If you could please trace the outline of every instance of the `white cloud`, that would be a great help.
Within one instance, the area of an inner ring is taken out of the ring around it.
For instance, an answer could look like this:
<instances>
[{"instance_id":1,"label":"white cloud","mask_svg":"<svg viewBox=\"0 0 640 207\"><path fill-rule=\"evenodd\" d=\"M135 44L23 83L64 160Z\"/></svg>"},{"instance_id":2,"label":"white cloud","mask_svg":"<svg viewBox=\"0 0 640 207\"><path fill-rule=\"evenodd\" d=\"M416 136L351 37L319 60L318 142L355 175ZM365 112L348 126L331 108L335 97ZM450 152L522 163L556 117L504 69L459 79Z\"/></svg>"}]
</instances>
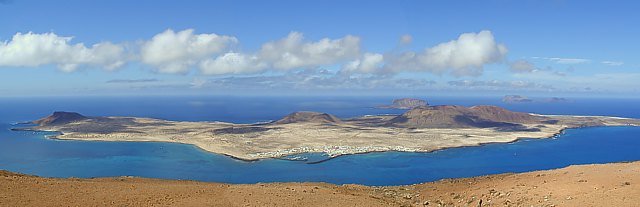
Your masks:
<instances>
[{"instance_id":1,"label":"white cloud","mask_svg":"<svg viewBox=\"0 0 640 207\"><path fill-rule=\"evenodd\" d=\"M342 73L351 74L357 73L379 75L407 72L426 72L438 74L452 74L457 76L474 75L480 74L484 65L502 61L507 52L506 46L496 42L492 33L488 31L462 34L456 39L425 49L421 52L406 52L398 54L361 53L360 37L348 35L335 39L325 38L315 41L306 41L302 33L292 32L282 39L265 43L257 51L246 53L234 52L229 49L240 41L234 37L214 34L195 34L193 29L175 31L168 29L143 42L131 51L139 51L139 54L131 55L138 59L132 59L124 54L125 48L121 45L104 42L87 47L82 44L70 44L71 37L60 37L52 33L40 34L16 34L11 41L0 43L0 66L17 66L34 67L46 64L55 64L63 71L73 71L82 66L99 66L108 69L118 68L128 61L137 61L151 66L157 71L163 73L185 73L196 67L200 69L201 74L208 75L237 74L254 74L269 71L277 72L304 69L310 69L326 66L342 65ZM412 38L409 34L401 37L401 42L408 44Z\"/></svg>"},{"instance_id":2,"label":"white cloud","mask_svg":"<svg viewBox=\"0 0 640 207\"><path fill-rule=\"evenodd\" d=\"M400 42L402 45L406 45L410 44L413 40L413 37L411 35L407 34L400 36Z\"/></svg>"},{"instance_id":3,"label":"white cloud","mask_svg":"<svg viewBox=\"0 0 640 207\"><path fill-rule=\"evenodd\" d=\"M361 58L350 62L344 65L341 72L349 74L354 73L359 73L372 74L379 73L379 70L383 64L384 58L382 54L372 53L365 53Z\"/></svg>"},{"instance_id":4,"label":"white cloud","mask_svg":"<svg viewBox=\"0 0 640 207\"><path fill-rule=\"evenodd\" d=\"M234 74L255 73L261 71L267 67L265 63L261 63L257 56L251 56L239 53L230 52L218 57L215 59L208 59L201 62L200 67L201 72L206 75Z\"/></svg>"},{"instance_id":5,"label":"white cloud","mask_svg":"<svg viewBox=\"0 0 640 207\"><path fill-rule=\"evenodd\" d=\"M198 78L196 78L190 83L191 87L189 88L199 89L203 87L207 82L207 80Z\"/></svg>"},{"instance_id":6,"label":"white cloud","mask_svg":"<svg viewBox=\"0 0 640 207\"><path fill-rule=\"evenodd\" d=\"M258 55L261 60L269 63L275 69L285 70L337 64L343 61L351 60L358 57L360 53L360 38L349 35L339 39L331 39L325 38L315 42L303 42L303 34L298 32L292 32L286 37L277 41L265 43L262 47Z\"/></svg>"},{"instance_id":7,"label":"white cloud","mask_svg":"<svg viewBox=\"0 0 640 207\"><path fill-rule=\"evenodd\" d=\"M588 63L592 61L588 59L578 58L568 58L550 57L531 57L534 59L541 59L551 61L558 64L577 64Z\"/></svg>"},{"instance_id":8,"label":"white cloud","mask_svg":"<svg viewBox=\"0 0 640 207\"><path fill-rule=\"evenodd\" d=\"M478 33L466 33L461 35L458 39L446 43L442 43L434 47L426 49L424 53L418 55L419 63L427 69L430 68L451 68L455 70L464 70L467 68L479 68L486 64L500 61L506 55L507 51L506 47L501 44L497 44L491 32L489 31L482 31ZM458 71L461 73L466 73L463 71Z\"/></svg>"},{"instance_id":9,"label":"white cloud","mask_svg":"<svg viewBox=\"0 0 640 207\"><path fill-rule=\"evenodd\" d=\"M210 58L213 54L219 54L225 51L229 46L238 42L237 38L230 36L222 36L215 34L193 34L194 29L189 29L177 32L177 33L170 29L156 35L150 40L144 43L141 48L141 60L142 62L156 67L158 72L165 73L186 73L194 64L198 64L202 60Z\"/></svg>"},{"instance_id":10,"label":"white cloud","mask_svg":"<svg viewBox=\"0 0 640 207\"><path fill-rule=\"evenodd\" d=\"M549 58L549 60L553 61L559 64L576 64L587 63L591 61L587 59L571 58Z\"/></svg>"},{"instance_id":11,"label":"white cloud","mask_svg":"<svg viewBox=\"0 0 640 207\"><path fill-rule=\"evenodd\" d=\"M106 83L130 83L128 84L135 83L140 83L157 82L161 80L155 79L114 79L106 81Z\"/></svg>"},{"instance_id":12,"label":"white cloud","mask_svg":"<svg viewBox=\"0 0 640 207\"><path fill-rule=\"evenodd\" d=\"M533 59L540 59L550 61L557 64L579 64L590 63L594 61L590 59L578 58L569 58L549 57L530 57ZM605 65L612 66L619 66L624 65L624 62L617 61L603 60L605 61L600 61L600 63Z\"/></svg>"},{"instance_id":13,"label":"white cloud","mask_svg":"<svg viewBox=\"0 0 640 207\"><path fill-rule=\"evenodd\" d=\"M19 33L15 34L10 41L0 42L0 66L31 67L53 64L63 71L70 72L84 66L93 67L102 67L110 70L115 69L125 64L124 50L123 46L107 42L103 42L95 44L90 47L86 47L83 43L71 44L72 37L64 37L51 33L38 34L29 32L25 34Z\"/></svg>"},{"instance_id":14,"label":"white cloud","mask_svg":"<svg viewBox=\"0 0 640 207\"><path fill-rule=\"evenodd\" d=\"M382 90L391 89L414 90L423 90L431 88L437 82L418 78L413 79L409 78L403 78L364 76L350 77L328 72L322 69L308 69L301 71L290 71L285 73L274 75L237 76L225 77L217 77L209 79L203 86L203 88L211 88L229 90L245 90L249 91L278 90L289 92L296 90L338 90L343 91L369 89L378 89Z\"/></svg>"},{"instance_id":15,"label":"white cloud","mask_svg":"<svg viewBox=\"0 0 640 207\"><path fill-rule=\"evenodd\" d=\"M534 71L537 69L535 65L525 60L519 60L514 62L510 65L510 69L512 72L519 73L529 73Z\"/></svg>"},{"instance_id":16,"label":"white cloud","mask_svg":"<svg viewBox=\"0 0 640 207\"><path fill-rule=\"evenodd\" d=\"M606 65L613 66L620 66L624 64L623 62L613 61L602 61L601 63Z\"/></svg>"},{"instance_id":17,"label":"white cloud","mask_svg":"<svg viewBox=\"0 0 640 207\"><path fill-rule=\"evenodd\" d=\"M493 90L498 89L504 90L505 89L509 90L514 89L525 89L523 88L532 89L552 90L555 88L552 86L528 81L518 80L507 81L497 80L490 80L486 81L478 80L457 80L455 81L450 81L447 83L451 86L459 87L463 87L471 89L489 89Z\"/></svg>"},{"instance_id":18,"label":"white cloud","mask_svg":"<svg viewBox=\"0 0 640 207\"><path fill-rule=\"evenodd\" d=\"M458 39L439 44L430 48L426 48L422 53L409 52L405 53L393 58L385 68L391 72L413 71L435 73L437 74L450 73L457 76L476 75L480 74L484 65L502 61L507 52L507 48L502 44L498 44L491 32L486 30L478 33L465 33L460 35Z\"/></svg>"},{"instance_id":19,"label":"white cloud","mask_svg":"<svg viewBox=\"0 0 640 207\"><path fill-rule=\"evenodd\" d=\"M325 38L315 42L304 42L303 34L298 32L290 32L288 36L277 41L270 42L263 44L260 50L256 54L246 53L229 52L215 58L211 58L204 60L199 64L201 72L206 75L237 74L246 74L257 73L269 70L284 70L301 69L328 65L332 65L357 58L360 52L359 38L348 35L342 38L336 39L331 39Z\"/></svg>"}]
</instances>

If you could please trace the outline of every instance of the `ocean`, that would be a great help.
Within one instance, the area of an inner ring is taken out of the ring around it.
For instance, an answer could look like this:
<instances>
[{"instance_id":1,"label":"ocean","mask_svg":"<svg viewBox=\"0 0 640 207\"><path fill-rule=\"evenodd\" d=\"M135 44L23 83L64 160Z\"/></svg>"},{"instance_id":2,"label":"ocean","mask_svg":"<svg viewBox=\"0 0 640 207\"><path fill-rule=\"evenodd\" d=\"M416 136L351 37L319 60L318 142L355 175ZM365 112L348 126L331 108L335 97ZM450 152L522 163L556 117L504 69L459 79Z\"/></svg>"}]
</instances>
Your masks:
<instances>
[{"instance_id":1,"label":"ocean","mask_svg":"<svg viewBox=\"0 0 640 207\"><path fill-rule=\"evenodd\" d=\"M308 181L341 184L351 183L369 185L402 185L446 179L512 172L522 172L558 168L576 164L617 162L640 160L640 127L598 127L566 130L564 134L552 139L525 139L512 143L447 149L429 153L385 152L343 156L316 164L276 159L247 162L204 151L190 145L170 143L142 142L116 142L51 140L44 137L51 132L10 131L16 123L33 120L49 115L54 111L73 111L89 116L128 116L149 117L180 121L220 121L240 123L250 123L276 120L294 111L317 111L330 113L342 118L376 114L399 114L405 110L374 108L389 103L396 97L245 97L223 96L127 97L36 97L0 98L0 169L16 172L51 177L78 177L135 176L170 179L194 180L233 183L286 182L301 182ZM502 103L499 97L474 98L432 97L415 97L426 99L431 105L497 105L511 110L543 114L598 115L640 118L640 100L630 99L573 99L567 102L556 102Z\"/></svg>"}]
</instances>

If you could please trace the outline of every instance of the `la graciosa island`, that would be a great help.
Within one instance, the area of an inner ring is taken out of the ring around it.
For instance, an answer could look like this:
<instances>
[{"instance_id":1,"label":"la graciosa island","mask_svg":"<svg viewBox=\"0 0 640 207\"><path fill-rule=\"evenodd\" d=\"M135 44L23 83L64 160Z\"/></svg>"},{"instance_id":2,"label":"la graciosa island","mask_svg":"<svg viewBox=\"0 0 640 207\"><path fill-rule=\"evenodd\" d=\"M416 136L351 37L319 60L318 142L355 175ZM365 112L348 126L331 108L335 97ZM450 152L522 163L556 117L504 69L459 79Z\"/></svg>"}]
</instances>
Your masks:
<instances>
[{"instance_id":1,"label":"la graciosa island","mask_svg":"<svg viewBox=\"0 0 640 207\"><path fill-rule=\"evenodd\" d=\"M330 157L352 154L389 151L410 152L428 152L447 148L473 146L490 143L503 143L512 142L522 138L549 138L561 133L564 129L603 126L640 126L640 120L628 118L595 116L544 115L510 111L496 106L485 105L469 107L449 105L419 106L398 115L371 115L353 118L341 119L327 113L313 112L294 112L278 120L264 123L240 124L221 122L201 122L171 121L151 118L131 117L89 117L73 112L56 112L49 116L32 122L35 126L16 128L12 130L41 131L53 131L61 133L49 137L57 139L103 141L139 141L168 142L191 144L210 152L227 155L238 159L250 161L268 158L276 158L305 153L324 153Z\"/></svg>"}]
</instances>

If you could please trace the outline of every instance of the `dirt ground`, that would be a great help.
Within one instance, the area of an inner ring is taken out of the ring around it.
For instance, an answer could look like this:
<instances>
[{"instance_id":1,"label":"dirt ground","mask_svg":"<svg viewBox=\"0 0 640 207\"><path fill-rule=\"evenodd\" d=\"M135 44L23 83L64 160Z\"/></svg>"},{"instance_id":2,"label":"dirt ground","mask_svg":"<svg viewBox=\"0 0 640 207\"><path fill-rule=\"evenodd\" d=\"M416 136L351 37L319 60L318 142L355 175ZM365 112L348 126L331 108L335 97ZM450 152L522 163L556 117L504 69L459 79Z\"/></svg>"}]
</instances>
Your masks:
<instances>
[{"instance_id":1,"label":"dirt ground","mask_svg":"<svg viewBox=\"0 0 640 207\"><path fill-rule=\"evenodd\" d=\"M0 171L0 206L324 206L512 206L640 206L640 162L593 165L582 165L553 170L514 174L505 174L459 179L451 179L428 183L405 186L374 187L355 185L336 185L321 183L273 183L242 185L188 181L180 181L127 177L84 179L68 178L70 179L45 178Z\"/></svg>"}]
</instances>

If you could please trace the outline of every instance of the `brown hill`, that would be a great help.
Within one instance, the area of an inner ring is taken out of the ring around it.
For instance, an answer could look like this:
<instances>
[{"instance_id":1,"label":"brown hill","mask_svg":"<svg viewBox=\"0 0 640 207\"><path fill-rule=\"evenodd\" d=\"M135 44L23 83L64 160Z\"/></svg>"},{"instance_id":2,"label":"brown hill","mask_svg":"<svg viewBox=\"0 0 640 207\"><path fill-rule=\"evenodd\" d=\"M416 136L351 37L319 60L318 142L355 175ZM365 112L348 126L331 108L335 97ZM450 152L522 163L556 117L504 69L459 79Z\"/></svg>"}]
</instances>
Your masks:
<instances>
[{"instance_id":1,"label":"brown hill","mask_svg":"<svg viewBox=\"0 0 640 207\"><path fill-rule=\"evenodd\" d=\"M59 111L57 112L52 113L54 114L48 116L44 118L42 118L32 122L34 124L36 124L40 126L51 125L57 125L69 123L84 120L89 118L78 113L72 112L63 112Z\"/></svg>"},{"instance_id":2,"label":"brown hill","mask_svg":"<svg viewBox=\"0 0 640 207\"><path fill-rule=\"evenodd\" d=\"M468 108L482 118L498 122L520 123L522 124L537 123L541 121L541 117L532 115L528 113L510 111L501 107L485 105L475 106Z\"/></svg>"},{"instance_id":3,"label":"brown hill","mask_svg":"<svg viewBox=\"0 0 640 207\"><path fill-rule=\"evenodd\" d=\"M463 106L458 106L444 105L442 106L436 106L418 107L411 110L388 121L387 125L399 127L418 128L474 128L497 127L512 127L527 123L538 123L544 120L543 118L525 113L519 112L514 112L495 106L476 106L468 108Z\"/></svg>"},{"instance_id":4,"label":"brown hill","mask_svg":"<svg viewBox=\"0 0 640 207\"><path fill-rule=\"evenodd\" d=\"M275 124L284 124L304 122L325 123L338 123L342 121L338 118L332 115L326 113L314 112L309 112L303 111L305 112L295 112L288 115L277 121L273 122Z\"/></svg>"}]
</instances>

